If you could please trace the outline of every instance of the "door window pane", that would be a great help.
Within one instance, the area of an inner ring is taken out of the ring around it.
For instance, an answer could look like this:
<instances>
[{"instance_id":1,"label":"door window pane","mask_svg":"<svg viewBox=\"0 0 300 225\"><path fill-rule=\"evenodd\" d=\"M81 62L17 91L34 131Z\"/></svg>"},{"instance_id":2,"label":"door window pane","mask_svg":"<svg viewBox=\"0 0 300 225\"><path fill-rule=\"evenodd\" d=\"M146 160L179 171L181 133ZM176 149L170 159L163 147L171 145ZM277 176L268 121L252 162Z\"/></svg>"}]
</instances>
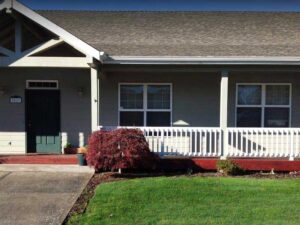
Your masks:
<instances>
[{"instance_id":1,"label":"door window pane","mask_svg":"<svg viewBox=\"0 0 300 225\"><path fill-rule=\"evenodd\" d=\"M147 105L148 109L170 109L170 85L149 85L147 88L147 101L148 101Z\"/></svg>"},{"instance_id":2,"label":"door window pane","mask_svg":"<svg viewBox=\"0 0 300 225\"><path fill-rule=\"evenodd\" d=\"M265 127L288 127L289 125L289 108L265 108Z\"/></svg>"},{"instance_id":3,"label":"door window pane","mask_svg":"<svg viewBox=\"0 0 300 225\"><path fill-rule=\"evenodd\" d=\"M170 126L170 112L147 112L147 126Z\"/></svg>"},{"instance_id":4,"label":"door window pane","mask_svg":"<svg viewBox=\"0 0 300 225\"><path fill-rule=\"evenodd\" d=\"M143 109L143 85L122 85L120 89L120 98L121 100L120 105L121 109Z\"/></svg>"},{"instance_id":5,"label":"door window pane","mask_svg":"<svg viewBox=\"0 0 300 225\"><path fill-rule=\"evenodd\" d=\"M244 107L242 108L238 108L237 111L237 127L261 127L261 108L250 108Z\"/></svg>"},{"instance_id":6,"label":"door window pane","mask_svg":"<svg viewBox=\"0 0 300 225\"><path fill-rule=\"evenodd\" d=\"M144 113L142 112L120 112L120 126L143 126L144 120Z\"/></svg>"},{"instance_id":7,"label":"door window pane","mask_svg":"<svg viewBox=\"0 0 300 225\"><path fill-rule=\"evenodd\" d=\"M238 88L238 105L260 105L261 103L262 89L261 85L239 85Z\"/></svg>"},{"instance_id":8,"label":"door window pane","mask_svg":"<svg viewBox=\"0 0 300 225\"><path fill-rule=\"evenodd\" d=\"M266 105L289 105L290 91L290 87L287 85L267 85L266 88Z\"/></svg>"}]
</instances>

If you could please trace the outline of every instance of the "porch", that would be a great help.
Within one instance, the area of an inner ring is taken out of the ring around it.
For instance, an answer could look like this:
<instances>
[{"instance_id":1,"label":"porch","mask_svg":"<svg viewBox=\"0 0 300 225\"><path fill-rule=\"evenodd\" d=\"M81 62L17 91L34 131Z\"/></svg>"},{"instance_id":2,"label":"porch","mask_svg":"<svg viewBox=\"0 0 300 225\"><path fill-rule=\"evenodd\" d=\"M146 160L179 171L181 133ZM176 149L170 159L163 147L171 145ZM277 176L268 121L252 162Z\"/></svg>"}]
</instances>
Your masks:
<instances>
[{"instance_id":1,"label":"porch","mask_svg":"<svg viewBox=\"0 0 300 225\"><path fill-rule=\"evenodd\" d=\"M300 158L300 123L298 115L300 108L298 104L300 94L299 81L299 71L298 67L268 66L227 66L226 71L219 66L200 66L174 65L170 66L154 65L149 66L139 65L134 68L127 65L116 67L106 67L105 76L100 78L99 124L97 129L114 129L120 127L137 128L143 131L152 151L162 156L231 158L276 159L292 160Z\"/></svg>"}]
</instances>

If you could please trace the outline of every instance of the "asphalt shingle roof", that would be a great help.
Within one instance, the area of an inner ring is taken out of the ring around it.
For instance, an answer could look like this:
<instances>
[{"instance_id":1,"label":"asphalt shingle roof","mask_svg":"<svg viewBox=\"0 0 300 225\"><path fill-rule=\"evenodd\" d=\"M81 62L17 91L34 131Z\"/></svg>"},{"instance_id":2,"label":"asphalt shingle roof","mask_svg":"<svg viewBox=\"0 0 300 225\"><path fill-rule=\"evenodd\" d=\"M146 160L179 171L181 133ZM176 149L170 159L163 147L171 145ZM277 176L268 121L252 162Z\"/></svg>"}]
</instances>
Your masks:
<instances>
[{"instance_id":1,"label":"asphalt shingle roof","mask_svg":"<svg viewBox=\"0 0 300 225\"><path fill-rule=\"evenodd\" d=\"M111 12L89 11L37 11L43 16L60 26L97 49L105 52L112 56L200 56L204 57L211 56L221 57L228 56L300 56L300 13L262 12Z\"/></svg>"}]
</instances>

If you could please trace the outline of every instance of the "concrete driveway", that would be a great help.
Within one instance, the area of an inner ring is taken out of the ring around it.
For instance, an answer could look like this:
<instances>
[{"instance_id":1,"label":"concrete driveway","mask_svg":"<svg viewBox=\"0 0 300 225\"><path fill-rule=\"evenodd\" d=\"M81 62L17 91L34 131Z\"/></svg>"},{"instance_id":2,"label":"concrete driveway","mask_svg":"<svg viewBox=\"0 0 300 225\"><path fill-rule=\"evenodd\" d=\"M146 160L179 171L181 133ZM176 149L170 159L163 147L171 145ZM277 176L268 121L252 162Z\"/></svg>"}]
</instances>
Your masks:
<instances>
[{"instance_id":1,"label":"concrete driveway","mask_svg":"<svg viewBox=\"0 0 300 225\"><path fill-rule=\"evenodd\" d=\"M83 172L76 172L76 168L71 172L65 172L70 170L61 169L60 166L55 167L49 173L42 169L37 169L41 166L32 166L27 170L25 165L21 171L17 165L15 172L12 165L8 170L4 165L2 169L0 164L0 225L17 225L22 224L26 225L61 224L93 174L91 171ZM66 168L64 165L62 168Z\"/></svg>"}]
</instances>

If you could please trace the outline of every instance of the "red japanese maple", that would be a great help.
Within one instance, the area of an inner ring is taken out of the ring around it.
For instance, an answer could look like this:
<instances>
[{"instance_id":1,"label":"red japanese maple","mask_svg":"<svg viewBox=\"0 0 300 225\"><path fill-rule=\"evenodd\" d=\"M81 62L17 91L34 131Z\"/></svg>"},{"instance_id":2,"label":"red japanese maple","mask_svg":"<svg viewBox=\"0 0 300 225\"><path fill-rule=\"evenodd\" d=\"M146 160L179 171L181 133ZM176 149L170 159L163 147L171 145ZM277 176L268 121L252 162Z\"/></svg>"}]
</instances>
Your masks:
<instances>
[{"instance_id":1,"label":"red japanese maple","mask_svg":"<svg viewBox=\"0 0 300 225\"><path fill-rule=\"evenodd\" d=\"M100 131L94 132L91 136L89 140L87 158L88 165L94 167L97 171L102 170L106 171L110 170L112 171L118 169L155 169L158 163L159 157L150 151L149 146L141 130L135 129L118 129L113 131Z\"/></svg>"}]
</instances>

